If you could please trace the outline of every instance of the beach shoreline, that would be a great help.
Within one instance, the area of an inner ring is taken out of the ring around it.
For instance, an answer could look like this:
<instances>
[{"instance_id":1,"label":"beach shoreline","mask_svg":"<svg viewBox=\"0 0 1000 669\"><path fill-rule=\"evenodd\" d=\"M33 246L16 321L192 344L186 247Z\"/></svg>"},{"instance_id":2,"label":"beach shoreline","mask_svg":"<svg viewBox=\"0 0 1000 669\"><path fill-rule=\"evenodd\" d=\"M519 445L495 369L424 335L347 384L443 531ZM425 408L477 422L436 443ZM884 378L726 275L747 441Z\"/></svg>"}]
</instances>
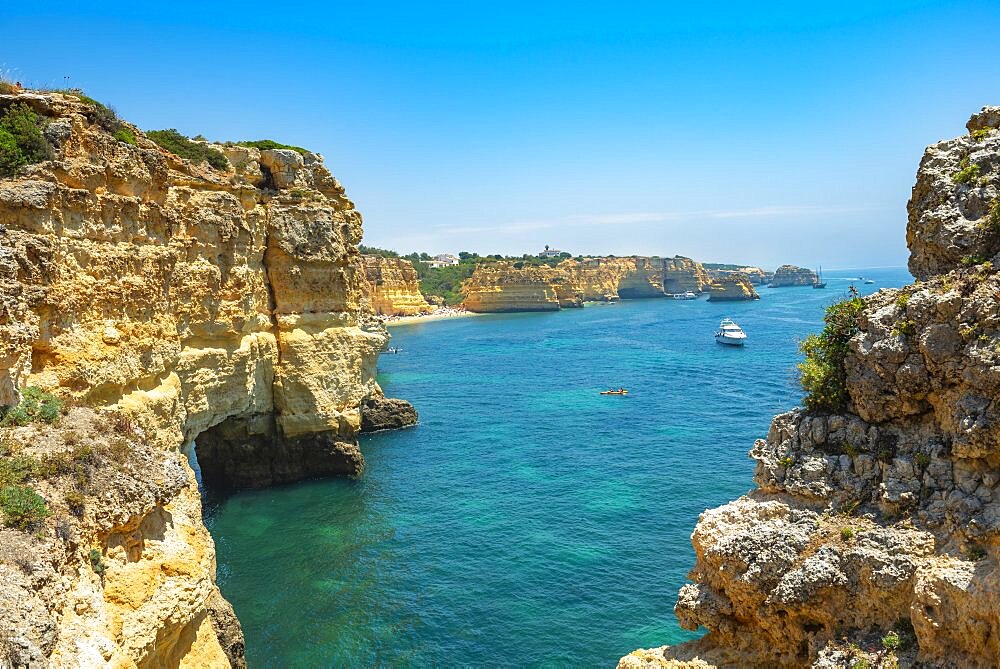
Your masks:
<instances>
[{"instance_id":1,"label":"beach shoreline","mask_svg":"<svg viewBox=\"0 0 1000 669\"><path fill-rule=\"evenodd\" d=\"M482 315L463 309L458 309L451 307L440 307L428 313L408 316L389 316L382 319L387 327L428 322L432 321Z\"/></svg>"}]
</instances>

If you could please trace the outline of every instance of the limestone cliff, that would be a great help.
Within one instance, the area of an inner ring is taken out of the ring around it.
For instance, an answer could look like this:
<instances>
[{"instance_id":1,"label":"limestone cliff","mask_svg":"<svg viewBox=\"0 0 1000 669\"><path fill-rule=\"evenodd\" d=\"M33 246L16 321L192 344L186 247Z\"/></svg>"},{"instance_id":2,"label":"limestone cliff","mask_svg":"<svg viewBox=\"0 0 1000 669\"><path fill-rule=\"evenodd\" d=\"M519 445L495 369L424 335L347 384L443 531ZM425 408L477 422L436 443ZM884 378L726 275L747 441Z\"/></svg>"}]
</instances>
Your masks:
<instances>
[{"instance_id":1,"label":"limestone cliff","mask_svg":"<svg viewBox=\"0 0 1000 669\"><path fill-rule=\"evenodd\" d=\"M569 279L582 294L584 301L614 301L620 299L619 288L624 277L636 269L635 259L631 258L587 258L581 261L568 259L558 264L557 269L567 274Z\"/></svg>"},{"instance_id":2,"label":"limestone cliff","mask_svg":"<svg viewBox=\"0 0 1000 669\"><path fill-rule=\"evenodd\" d=\"M699 263L689 258L681 256L676 256L672 258L668 258L663 261L663 288L666 293L703 292L712 283L712 279L708 271Z\"/></svg>"},{"instance_id":3,"label":"limestone cliff","mask_svg":"<svg viewBox=\"0 0 1000 669\"><path fill-rule=\"evenodd\" d=\"M518 268L518 263L502 262L480 265L463 287L466 294L465 306L472 311L535 311L580 306L582 301L612 301L620 299L663 297L666 292L702 292L710 280L707 271L698 263L682 256L667 259L633 256L588 258L581 260L567 259L555 267L522 265Z\"/></svg>"},{"instance_id":4,"label":"limestone cliff","mask_svg":"<svg viewBox=\"0 0 1000 669\"><path fill-rule=\"evenodd\" d=\"M408 316L431 312L433 308L420 292L420 281L411 261L403 258L390 258L374 255L363 255L364 270L363 279L363 291L370 301L371 307L376 314L390 316Z\"/></svg>"},{"instance_id":5,"label":"limestone cliff","mask_svg":"<svg viewBox=\"0 0 1000 669\"><path fill-rule=\"evenodd\" d=\"M564 272L548 266L519 266L517 262L499 261L477 266L472 276L463 283L462 291L465 295L463 304L469 311L480 312L550 311L582 306L583 295Z\"/></svg>"},{"instance_id":6,"label":"limestone cliff","mask_svg":"<svg viewBox=\"0 0 1000 669\"><path fill-rule=\"evenodd\" d=\"M755 492L701 516L692 537L698 561L674 608L685 629L707 628L708 634L694 644L638 652L621 660L621 667L664 666L790 667L881 666L995 667L1000 653L1000 475L1000 273L1000 107L986 108L968 123L969 135L930 146L922 159L907 211L911 269L920 281L900 290L885 290L864 299L843 365L846 409L823 412L796 410L776 417L766 439L758 440L749 454L757 461Z\"/></svg>"},{"instance_id":7,"label":"limestone cliff","mask_svg":"<svg viewBox=\"0 0 1000 669\"><path fill-rule=\"evenodd\" d=\"M15 643L38 650L34 664L73 665L71 648L89 644L121 666L218 665L203 660L197 649L223 646L206 617L227 608L214 591L214 550L201 522L191 471L177 449L194 441L207 482L223 485L258 485L328 474L358 474L364 464L356 444L363 402L379 402L382 394L374 379L376 356L388 337L362 299L361 217L317 154L218 145L229 161L226 170L194 163L161 149L130 124L117 123L126 133L112 136L101 108L75 96L26 92L0 96L0 113L17 102L29 105L42 119L54 159L25 167L16 177L0 180L0 404L14 405L25 386L37 386L81 405L121 412L142 429L142 443L160 453L171 475L158 475L157 464L135 474L149 490L141 499L122 498L122 514L82 525L80 541L117 560L114 537L132 532L134 541L166 542L142 569L161 573L144 589L117 581L117 570L109 566L103 583L93 581L72 551L61 558L62 588L88 593L80 620L50 611L53 622L42 630L19 631ZM167 531L143 525L153 513L174 518ZM29 445L16 433L13 451ZM3 599L3 606L36 606ZM52 519L40 531L50 540ZM121 570L130 571L131 551Z\"/></svg>"},{"instance_id":8,"label":"limestone cliff","mask_svg":"<svg viewBox=\"0 0 1000 669\"><path fill-rule=\"evenodd\" d=\"M759 299L759 295L753 287L748 277L740 273L733 273L717 279L708 286L709 292L709 301L746 301Z\"/></svg>"},{"instance_id":9,"label":"limestone cliff","mask_svg":"<svg viewBox=\"0 0 1000 669\"><path fill-rule=\"evenodd\" d=\"M806 286L810 286L818 281L818 277L814 271L792 265L783 265L777 268L770 282L770 287Z\"/></svg>"}]
</instances>

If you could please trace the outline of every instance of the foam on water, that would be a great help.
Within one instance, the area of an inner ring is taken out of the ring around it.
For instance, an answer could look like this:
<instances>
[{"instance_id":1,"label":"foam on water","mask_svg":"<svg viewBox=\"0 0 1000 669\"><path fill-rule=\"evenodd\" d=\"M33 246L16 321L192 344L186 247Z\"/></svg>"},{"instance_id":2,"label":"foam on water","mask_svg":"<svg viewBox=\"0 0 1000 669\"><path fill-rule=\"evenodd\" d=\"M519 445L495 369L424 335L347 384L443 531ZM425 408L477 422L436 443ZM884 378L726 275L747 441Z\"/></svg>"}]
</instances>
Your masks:
<instances>
[{"instance_id":1,"label":"foam on water","mask_svg":"<svg viewBox=\"0 0 1000 669\"><path fill-rule=\"evenodd\" d=\"M327 480L243 493L206 504L206 517L218 548L219 582L243 623L250 666L477 665L610 665L632 648L678 642L696 636L679 628L672 612L676 592L695 559L688 539L699 513L752 489L753 464L745 456L754 439L765 435L772 416L800 402L795 372L797 340L821 327L823 307L843 295L856 270L829 273L829 289L762 288L760 302L711 304L704 301L639 300L556 313L495 315L398 327L391 331L401 354L380 359L380 381L387 395L411 400L422 415L418 427L362 439L368 470L361 481ZM744 350L716 345L712 336L722 316L733 317L750 335ZM866 291L910 282L905 270L865 270L877 283ZM597 391L623 385L632 391L627 397L600 396Z\"/></svg>"}]
</instances>

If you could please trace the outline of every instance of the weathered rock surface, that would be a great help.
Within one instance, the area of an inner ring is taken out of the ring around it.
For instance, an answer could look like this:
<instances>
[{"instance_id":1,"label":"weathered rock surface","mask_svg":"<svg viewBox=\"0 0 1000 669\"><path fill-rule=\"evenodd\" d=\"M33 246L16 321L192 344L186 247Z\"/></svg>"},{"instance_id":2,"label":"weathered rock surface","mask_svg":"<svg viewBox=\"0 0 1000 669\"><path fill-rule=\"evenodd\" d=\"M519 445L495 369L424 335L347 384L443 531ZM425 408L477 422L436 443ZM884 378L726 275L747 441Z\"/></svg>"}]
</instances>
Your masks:
<instances>
[{"instance_id":1,"label":"weathered rock surface","mask_svg":"<svg viewBox=\"0 0 1000 669\"><path fill-rule=\"evenodd\" d=\"M625 257L586 258L582 260L568 259L554 267L525 265L517 263L501 262L480 265L463 287L466 297L464 304L470 311L534 311L583 306L581 302L663 297L666 293L704 290L709 281L709 274L699 263L680 256L668 259L633 256Z\"/></svg>"},{"instance_id":2,"label":"weathered rock surface","mask_svg":"<svg viewBox=\"0 0 1000 669\"><path fill-rule=\"evenodd\" d=\"M370 432L397 429L410 426L416 424L418 420L418 414L412 405L404 400L380 397L373 397L366 400L362 405L362 419L361 432Z\"/></svg>"},{"instance_id":3,"label":"weathered rock surface","mask_svg":"<svg viewBox=\"0 0 1000 669\"><path fill-rule=\"evenodd\" d=\"M230 485L256 485L336 473L357 475L364 464L356 444L363 401L383 394L374 379L376 359L388 336L365 300L364 266L356 247L361 238L361 217L317 154L218 145L231 164L225 172L182 159L159 148L134 127L136 145L118 141L95 122L95 107L69 95L23 93L0 96L0 109L23 100L48 119L45 133L55 144L55 159L27 167L16 178L0 179L0 404L15 404L23 387L37 386L86 405L118 408L144 427L144 443L173 460L175 486L140 497L150 502L114 524L88 526L85 541L101 543L114 526L131 533L160 508L173 517L164 549L177 554L181 567L142 566L150 584L114 588L90 578L86 569L66 574L61 587L86 593L87 616L58 615L53 627L24 631L36 664L97 666L115 657L114 666L219 666L222 646L233 655L241 645L235 624L214 593L214 549L202 524L191 470L177 452L181 445L195 442L205 472ZM163 582L175 582L152 607L143 603ZM0 598L1 605L36 607L37 601ZM153 468L145 474L166 486Z\"/></svg>"},{"instance_id":4,"label":"weathered rock surface","mask_svg":"<svg viewBox=\"0 0 1000 669\"><path fill-rule=\"evenodd\" d=\"M709 287L709 301L746 301L759 299L759 295L753 287L748 277L740 273L735 273L716 279Z\"/></svg>"},{"instance_id":5,"label":"weathered rock surface","mask_svg":"<svg viewBox=\"0 0 1000 669\"><path fill-rule=\"evenodd\" d=\"M810 286L818 281L818 277L815 272L809 269L790 265L782 265L776 269L769 284L771 288L794 286Z\"/></svg>"},{"instance_id":6,"label":"weathered rock surface","mask_svg":"<svg viewBox=\"0 0 1000 669\"><path fill-rule=\"evenodd\" d=\"M519 263L500 261L477 266L473 274L463 285L462 290L465 295L463 304L468 311L479 312L555 311L561 308L582 307L583 294L572 282L566 273L548 266L518 266Z\"/></svg>"},{"instance_id":7,"label":"weathered rock surface","mask_svg":"<svg viewBox=\"0 0 1000 669\"><path fill-rule=\"evenodd\" d=\"M663 259L663 275L662 280L664 293L682 293L689 292L700 293L706 290L712 282L712 278L709 272L699 263L689 258L681 256Z\"/></svg>"},{"instance_id":8,"label":"weathered rock surface","mask_svg":"<svg viewBox=\"0 0 1000 669\"><path fill-rule=\"evenodd\" d=\"M846 412L814 415L798 410L775 417L766 439L758 440L749 454L757 461L754 492L725 506L703 513L691 538L698 558L674 610L684 628L709 630L697 643L637 652L622 659L622 667L696 666L694 659L725 667L893 666L995 667L1000 656L1000 474L1000 275L996 270L1000 239L1000 216L991 218L1000 189L1000 108L986 108L967 124L974 135L931 145L921 162L909 209L910 268L922 280L903 289L882 291L867 298L844 365L849 401ZM893 629L902 642L899 650L883 649L881 638ZM978 165L974 183L959 175L972 164Z\"/></svg>"},{"instance_id":9,"label":"weathered rock surface","mask_svg":"<svg viewBox=\"0 0 1000 669\"><path fill-rule=\"evenodd\" d=\"M409 316L431 312L433 308L421 293L419 277L411 261L403 258L390 258L373 255L362 255L365 271L363 276L365 283L363 291L370 301L371 307L376 314L388 316Z\"/></svg>"}]
</instances>

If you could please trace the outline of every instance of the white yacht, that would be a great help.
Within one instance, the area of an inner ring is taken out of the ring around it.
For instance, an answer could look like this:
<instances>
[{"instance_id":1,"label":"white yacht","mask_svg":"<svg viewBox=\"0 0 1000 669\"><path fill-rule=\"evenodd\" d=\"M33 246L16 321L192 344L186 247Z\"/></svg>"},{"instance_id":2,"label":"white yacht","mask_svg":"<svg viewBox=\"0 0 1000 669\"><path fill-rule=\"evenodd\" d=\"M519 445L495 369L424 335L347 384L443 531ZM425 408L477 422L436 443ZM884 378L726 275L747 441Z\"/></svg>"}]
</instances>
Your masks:
<instances>
[{"instance_id":1,"label":"white yacht","mask_svg":"<svg viewBox=\"0 0 1000 669\"><path fill-rule=\"evenodd\" d=\"M745 342L747 336L740 326L736 324L733 320L726 318L720 322L719 330L715 335L715 340L721 344L736 346L742 346Z\"/></svg>"},{"instance_id":2,"label":"white yacht","mask_svg":"<svg viewBox=\"0 0 1000 669\"><path fill-rule=\"evenodd\" d=\"M691 291L687 291L683 293L674 293L669 295L672 299L677 300L693 300L698 299L698 295Z\"/></svg>"}]
</instances>

